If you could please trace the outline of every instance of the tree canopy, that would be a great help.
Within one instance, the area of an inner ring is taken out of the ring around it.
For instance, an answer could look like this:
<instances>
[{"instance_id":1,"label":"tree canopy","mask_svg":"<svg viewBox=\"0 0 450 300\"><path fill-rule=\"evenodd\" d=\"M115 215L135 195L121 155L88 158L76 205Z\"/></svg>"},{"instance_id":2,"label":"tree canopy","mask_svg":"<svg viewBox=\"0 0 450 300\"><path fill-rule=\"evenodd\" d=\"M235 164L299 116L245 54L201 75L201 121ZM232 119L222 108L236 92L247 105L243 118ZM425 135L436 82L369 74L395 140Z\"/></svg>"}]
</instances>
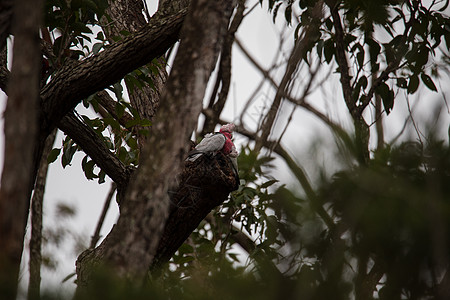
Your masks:
<instances>
[{"instance_id":1,"label":"tree canopy","mask_svg":"<svg viewBox=\"0 0 450 300\"><path fill-rule=\"evenodd\" d=\"M448 299L450 295L449 245L450 215L450 159L449 136L442 135L443 119L448 119L448 87L450 36L449 1L389 0L378 1L330 0L264 0L256 1L160 0L156 12L151 14L145 1L137 0L0 0L0 88L8 96L4 118L5 146L0 195L0 293L7 299L16 299L22 253L30 253L28 298L53 297L49 291L41 291L42 243L49 243L49 232L42 228L42 210L48 165L59 163L65 168L71 164L76 153L84 155L80 166L87 179L103 184L108 176L113 183L89 247L78 254L75 273L65 280L77 280L76 298L237 299ZM232 163L226 155L204 156L195 162L185 162L187 154L203 135L230 121L236 124L235 138L239 140L239 178L234 174ZM249 50L250 42L239 37L239 30L253 13L270 14L280 36L264 43L279 48L272 63L260 63ZM226 113L234 99L235 85L246 86L249 82L235 82L243 66L235 63L236 54L244 58L260 78L247 100L239 98L234 119ZM322 126L326 142L310 141L301 148L291 141L302 138L300 127L312 130L312 125L301 118L306 115ZM100 240L99 232L109 205L119 205L119 219L105 238ZM440 106L422 105L426 121L416 118L414 108L422 96L439 98ZM30 245L23 242L27 226L31 227ZM57 130L65 134L60 145L54 143ZM333 164L326 163L317 153L333 158ZM403 119L394 113L405 103ZM331 81L337 86L338 94L328 90ZM393 118L402 124L399 129L391 126ZM282 177L279 168L287 171ZM61 213L72 214L69 208ZM111 201L116 190L116 202Z\"/></svg>"}]
</instances>

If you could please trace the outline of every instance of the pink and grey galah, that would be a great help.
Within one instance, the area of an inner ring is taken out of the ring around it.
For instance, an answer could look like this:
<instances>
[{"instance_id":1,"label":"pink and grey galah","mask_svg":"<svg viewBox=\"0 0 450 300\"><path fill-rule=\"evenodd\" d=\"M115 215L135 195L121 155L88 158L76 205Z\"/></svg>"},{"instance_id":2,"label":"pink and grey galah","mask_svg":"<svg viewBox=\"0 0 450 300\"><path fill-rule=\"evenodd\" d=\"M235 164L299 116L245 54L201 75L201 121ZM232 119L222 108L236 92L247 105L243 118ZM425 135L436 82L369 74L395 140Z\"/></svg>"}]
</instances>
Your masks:
<instances>
[{"instance_id":1,"label":"pink and grey galah","mask_svg":"<svg viewBox=\"0 0 450 300\"><path fill-rule=\"evenodd\" d=\"M210 156L214 156L220 151L224 154L228 156L233 164L233 166L237 173L237 156L239 155L234 144L232 140L232 136L235 126L233 123L222 125L218 133L212 133L206 134L199 144L195 148L195 150L191 151L188 156L186 160L192 162L196 160L201 156L205 154Z\"/></svg>"}]
</instances>

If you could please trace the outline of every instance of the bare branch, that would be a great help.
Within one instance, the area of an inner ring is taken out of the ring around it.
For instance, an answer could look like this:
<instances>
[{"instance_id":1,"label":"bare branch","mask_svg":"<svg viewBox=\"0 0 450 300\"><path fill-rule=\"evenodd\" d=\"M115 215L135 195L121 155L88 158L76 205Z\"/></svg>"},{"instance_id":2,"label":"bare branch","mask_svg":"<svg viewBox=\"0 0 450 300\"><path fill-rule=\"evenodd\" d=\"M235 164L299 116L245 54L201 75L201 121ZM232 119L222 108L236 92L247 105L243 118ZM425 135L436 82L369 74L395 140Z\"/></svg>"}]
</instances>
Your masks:
<instances>
[{"instance_id":1,"label":"bare branch","mask_svg":"<svg viewBox=\"0 0 450 300\"><path fill-rule=\"evenodd\" d=\"M212 95L209 103L209 107L213 112L213 119L206 118L203 130L203 134L213 131L214 127L216 124L225 105L229 91L231 76L231 60L232 46L235 39L235 34L243 19L245 7L245 0L239 0L234 16L229 28L221 53L218 76L216 80L216 89L221 81L221 88L215 103L214 100L216 96L215 91Z\"/></svg>"},{"instance_id":2,"label":"bare branch","mask_svg":"<svg viewBox=\"0 0 450 300\"><path fill-rule=\"evenodd\" d=\"M91 238L91 242L89 248L91 249L95 248L100 238L100 232L105 218L111 202L114 194L117 188L115 183L112 183L108 194L105 200L103 208L94 233Z\"/></svg>"},{"instance_id":3,"label":"bare branch","mask_svg":"<svg viewBox=\"0 0 450 300\"><path fill-rule=\"evenodd\" d=\"M260 128L261 134L255 141L255 151L259 151L269 136L281 103L283 95L287 93L287 89L292 80L292 76L297 68L298 64L305 55L310 44L317 35L319 30L320 23L323 13L323 1L318 1L315 6L312 13L314 21L308 26L305 29L302 37L298 39L290 56L287 65L285 73L279 85L274 99L271 106L262 123Z\"/></svg>"},{"instance_id":4,"label":"bare branch","mask_svg":"<svg viewBox=\"0 0 450 300\"><path fill-rule=\"evenodd\" d=\"M334 129L342 129L339 125L333 122L324 114L306 102L306 98L310 91L313 80L317 70L311 72L312 75L306 86L302 95L300 98L294 98L288 91L280 95L289 101L294 104L300 106L309 111L315 115L325 123ZM258 69L263 76L277 91L281 89L275 81L267 70L261 66L245 48L239 40L240 39L236 39L235 43L240 49L247 58L252 64L252 65ZM254 90L257 91L261 89L262 83ZM244 112L250 103L251 102L247 102L246 106L244 108Z\"/></svg>"}]
</instances>

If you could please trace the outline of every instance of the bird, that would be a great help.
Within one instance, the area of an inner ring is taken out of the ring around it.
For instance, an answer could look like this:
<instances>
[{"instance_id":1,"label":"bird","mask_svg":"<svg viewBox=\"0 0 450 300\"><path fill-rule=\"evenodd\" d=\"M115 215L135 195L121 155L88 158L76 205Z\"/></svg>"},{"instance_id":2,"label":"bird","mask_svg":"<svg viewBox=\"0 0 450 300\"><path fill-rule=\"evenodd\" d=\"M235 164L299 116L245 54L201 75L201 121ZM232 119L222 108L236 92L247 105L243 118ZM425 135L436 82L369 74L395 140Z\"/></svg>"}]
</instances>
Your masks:
<instances>
[{"instance_id":1,"label":"bird","mask_svg":"<svg viewBox=\"0 0 450 300\"><path fill-rule=\"evenodd\" d=\"M239 154L232 140L233 134L235 127L234 123L230 123L225 125L221 126L219 132L206 134L199 144L195 148L195 149L189 152L186 161L193 162L203 155L215 156L219 151L229 157L233 165L234 170L237 175L237 157Z\"/></svg>"}]
</instances>

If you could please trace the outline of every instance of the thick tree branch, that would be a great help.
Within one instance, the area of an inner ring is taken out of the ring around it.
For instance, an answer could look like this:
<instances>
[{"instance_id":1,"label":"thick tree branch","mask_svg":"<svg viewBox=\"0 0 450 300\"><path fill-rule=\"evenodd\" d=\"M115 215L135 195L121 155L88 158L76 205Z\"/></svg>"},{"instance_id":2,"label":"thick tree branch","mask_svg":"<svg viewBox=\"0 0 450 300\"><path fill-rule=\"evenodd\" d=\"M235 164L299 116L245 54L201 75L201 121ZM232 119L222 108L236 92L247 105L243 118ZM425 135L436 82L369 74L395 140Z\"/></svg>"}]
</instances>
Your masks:
<instances>
[{"instance_id":1,"label":"thick tree branch","mask_svg":"<svg viewBox=\"0 0 450 300\"><path fill-rule=\"evenodd\" d=\"M74 140L83 150L86 154L90 156L101 169L121 188L123 188L127 185L131 173L131 169L127 168L107 147L99 135L93 130L77 118L73 113L69 113L59 122L59 128Z\"/></svg>"},{"instance_id":2,"label":"thick tree branch","mask_svg":"<svg viewBox=\"0 0 450 300\"><path fill-rule=\"evenodd\" d=\"M126 74L160 56L178 40L179 32L188 9L184 9L172 15L162 17L156 14L152 19L149 24L137 32L110 46L104 51L85 60L69 63L52 75L52 80L42 89L41 96L42 113L41 118L41 130L47 133L58 124L62 117L70 111L84 98L118 81Z\"/></svg>"}]
</instances>

